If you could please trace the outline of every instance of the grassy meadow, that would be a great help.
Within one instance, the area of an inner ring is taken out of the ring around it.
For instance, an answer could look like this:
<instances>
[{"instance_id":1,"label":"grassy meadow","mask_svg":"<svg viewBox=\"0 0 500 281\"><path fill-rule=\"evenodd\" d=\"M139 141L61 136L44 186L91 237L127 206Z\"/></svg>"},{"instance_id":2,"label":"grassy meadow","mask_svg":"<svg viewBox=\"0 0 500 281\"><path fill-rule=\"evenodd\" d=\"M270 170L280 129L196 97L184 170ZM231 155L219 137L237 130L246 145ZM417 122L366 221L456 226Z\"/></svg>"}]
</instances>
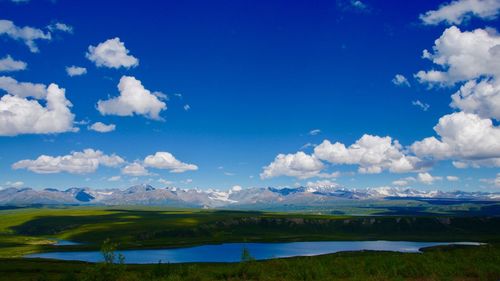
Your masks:
<instances>
[{"instance_id":1,"label":"grassy meadow","mask_svg":"<svg viewBox=\"0 0 500 281\"><path fill-rule=\"evenodd\" d=\"M264 280L500 280L500 216L415 215L389 215L367 216L327 215L292 213L227 211L219 210L177 209L154 207L44 207L0 210L0 280ZM233 264L192 264L134 265L94 264L22 258L25 254L48 251L99 250L105 239L110 239L121 249L161 248L224 242L351 240L463 241L473 241L489 243L479 247L444 247L429 249L423 254L408 254L384 252L364 252L342 253L313 257L303 257L262 261L250 261ZM83 243L79 245L55 246L55 240L67 240ZM106 272L117 273L108 276Z\"/></svg>"}]
</instances>

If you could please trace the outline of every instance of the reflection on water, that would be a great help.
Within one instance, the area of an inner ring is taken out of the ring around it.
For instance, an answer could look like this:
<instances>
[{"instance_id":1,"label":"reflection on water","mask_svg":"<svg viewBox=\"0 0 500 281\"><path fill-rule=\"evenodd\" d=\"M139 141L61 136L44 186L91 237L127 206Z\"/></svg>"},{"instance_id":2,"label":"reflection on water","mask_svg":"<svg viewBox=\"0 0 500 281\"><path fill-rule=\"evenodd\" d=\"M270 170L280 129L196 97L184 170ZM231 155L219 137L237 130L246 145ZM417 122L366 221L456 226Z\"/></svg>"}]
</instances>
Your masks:
<instances>
[{"instance_id":1,"label":"reflection on water","mask_svg":"<svg viewBox=\"0 0 500 281\"><path fill-rule=\"evenodd\" d=\"M312 256L332 253L344 251L364 251L362 250L383 251L408 252L413 253L420 252L419 249L432 246L445 245L480 245L480 243L472 242L420 242L398 241L322 241L320 242L301 242L279 243L229 243L213 245L207 245L183 248L167 249L139 250L126 250L116 252L125 255L125 262L135 264L157 263L160 261L164 263L209 262L240 262L242 251L245 247L256 260L300 256ZM57 252L33 254L26 257L35 258L47 258L65 260L74 260L92 262L98 262L103 260L100 251L83 251L79 252Z\"/></svg>"}]
</instances>

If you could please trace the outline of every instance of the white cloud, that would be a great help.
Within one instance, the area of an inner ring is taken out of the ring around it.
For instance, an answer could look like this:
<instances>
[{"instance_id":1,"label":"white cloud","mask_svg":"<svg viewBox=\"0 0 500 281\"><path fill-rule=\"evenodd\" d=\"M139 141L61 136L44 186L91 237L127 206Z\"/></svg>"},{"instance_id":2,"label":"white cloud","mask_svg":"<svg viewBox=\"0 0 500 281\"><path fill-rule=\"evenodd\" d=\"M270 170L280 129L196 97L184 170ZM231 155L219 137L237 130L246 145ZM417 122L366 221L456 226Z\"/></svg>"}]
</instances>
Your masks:
<instances>
[{"instance_id":1,"label":"white cloud","mask_svg":"<svg viewBox=\"0 0 500 281\"><path fill-rule=\"evenodd\" d=\"M309 134L310 135L315 136L313 135L317 135L321 133L321 130L319 129L314 129L310 131Z\"/></svg>"},{"instance_id":2,"label":"white cloud","mask_svg":"<svg viewBox=\"0 0 500 281\"><path fill-rule=\"evenodd\" d=\"M145 168L143 165L137 162L129 164L122 168L121 172L123 173L121 174L132 176L147 176L151 174L145 169Z\"/></svg>"},{"instance_id":3,"label":"white cloud","mask_svg":"<svg viewBox=\"0 0 500 281\"><path fill-rule=\"evenodd\" d=\"M72 66L68 66L70 67L66 67L66 71L67 73L70 77L83 75L87 73L87 69L84 67Z\"/></svg>"},{"instance_id":4,"label":"white cloud","mask_svg":"<svg viewBox=\"0 0 500 281\"><path fill-rule=\"evenodd\" d=\"M111 167L119 166L125 162L122 158L114 154L108 156L99 150L90 149L86 149L81 152L72 152L68 155L60 156L55 156L42 155L34 160L22 160L17 162L12 165L12 169L26 169L33 172L41 174L49 174L65 172L75 174L83 174L95 172L100 165Z\"/></svg>"},{"instance_id":5,"label":"white cloud","mask_svg":"<svg viewBox=\"0 0 500 281\"><path fill-rule=\"evenodd\" d=\"M172 185L173 183L174 182L161 178L157 180L158 182L166 186Z\"/></svg>"},{"instance_id":6,"label":"white cloud","mask_svg":"<svg viewBox=\"0 0 500 281\"><path fill-rule=\"evenodd\" d=\"M191 108L192 107L188 104L187 104L183 106L183 108L185 111L189 111Z\"/></svg>"},{"instance_id":7,"label":"white cloud","mask_svg":"<svg viewBox=\"0 0 500 281\"><path fill-rule=\"evenodd\" d=\"M402 187L410 185L411 183L416 181L417 180L413 177L407 177L405 178L396 180L392 182L392 184L398 186Z\"/></svg>"},{"instance_id":8,"label":"white cloud","mask_svg":"<svg viewBox=\"0 0 500 281\"><path fill-rule=\"evenodd\" d=\"M24 27L19 27L15 25L12 21L8 20L0 20L0 36L5 35L15 40L20 40L24 42L29 48L31 52L35 53L40 52L35 42L37 40L51 40L51 35L49 32L45 33L39 29L26 26Z\"/></svg>"},{"instance_id":9,"label":"white cloud","mask_svg":"<svg viewBox=\"0 0 500 281\"><path fill-rule=\"evenodd\" d=\"M42 134L71 132L79 130L73 126L74 114L70 111L71 103L65 96L65 90L59 87L55 84L50 84L45 98L46 103L45 107L36 100L24 98L23 95L31 96L33 94L39 94L38 91L27 93L21 92L16 94L16 92L2 96L0 100L0 136L13 136L21 134ZM32 91L32 87L27 87Z\"/></svg>"},{"instance_id":10,"label":"white cloud","mask_svg":"<svg viewBox=\"0 0 500 281\"><path fill-rule=\"evenodd\" d=\"M131 116L135 114L139 115L143 115L151 119L162 119L159 115L160 111L167 109L167 104L163 102L156 96L146 89L144 87L140 81L133 77L127 76L122 76L118 85L118 88L120 92L119 96L106 100L98 100L97 107L98 111L103 115Z\"/></svg>"},{"instance_id":11,"label":"white cloud","mask_svg":"<svg viewBox=\"0 0 500 281\"><path fill-rule=\"evenodd\" d=\"M294 154L281 154L277 155L273 162L266 166L260 176L263 179L271 178L281 176L288 176L295 177L303 179L317 176L324 167L323 163L315 156L308 155L303 152L298 152Z\"/></svg>"},{"instance_id":12,"label":"white cloud","mask_svg":"<svg viewBox=\"0 0 500 281\"><path fill-rule=\"evenodd\" d=\"M230 192L237 192L242 190L243 189L242 186L239 185L235 185L231 187Z\"/></svg>"},{"instance_id":13,"label":"white cloud","mask_svg":"<svg viewBox=\"0 0 500 281\"><path fill-rule=\"evenodd\" d=\"M500 10L500 1L496 0L457 0L440 6L438 10L429 11L424 14L420 15L420 18L425 25L436 25L442 22L452 25L453 24L460 24L468 20L473 17L477 17L482 19L489 20L497 18Z\"/></svg>"},{"instance_id":14,"label":"white cloud","mask_svg":"<svg viewBox=\"0 0 500 281\"><path fill-rule=\"evenodd\" d=\"M7 181L6 183L5 181L5 186L10 187L22 187L24 184L24 182L20 181L10 182L12 181Z\"/></svg>"},{"instance_id":15,"label":"white cloud","mask_svg":"<svg viewBox=\"0 0 500 281\"><path fill-rule=\"evenodd\" d=\"M449 181L454 181L452 182L459 181L459 177L455 176L446 176L446 179Z\"/></svg>"},{"instance_id":16,"label":"white cloud","mask_svg":"<svg viewBox=\"0 0 500 281\"><path fill-rule=\"evenodd\" d=\"M495 79L486 80L486 79L479 82L479 83L473 80L469 81L462 86L459 91L452 95L452 102L450 105L467 113L473 113L478 115L483 118L493 118L500 121L500 82Z\"/></svg>"},{"instance_id":17,"label":"white cloud","mask_svg":"<svg viewBox=\"0 0 500 281\"><path fill-rule=\"evenodd\" d=\"M420 100L415 100L417 101L412 101L412 105L419 107L421 110L426 111L430 108L430 105L426 103L421 102Z\"/></svg>"},{"instance_id":18,"label":"white cloud","mask_svg":"<svg viewBox=\"0 0 500 281\"><path fill-rule=\"evenodd\" d=\"M57 31L60 31L69 33L73 33L73 27L69 25L59 22L56 22L52 24L46 27L52 32Z\"/></svg>"},{"instance_id":19,"label":"white cloud","mask_svg":"<svg viewBox=\"0 0 500 281\"><path fill-rule=\"evenodd\" d=\"M11 77L4 76L0 76L0 90L4 90L6 92L10 94L21 98L32 97L37 99L41 99L46 98L47 94L47 89L46 85L38 83L23 82L19 82Z\"/></svg>"},{"instance_id":20,"label":"white cloud","mask_svg":"<svg viewBox=\"0 0 500 281\"><path fill-rule=\"evenodd\" d=\"M125 47L124 43L119 40L121 39L117 37L115 38L106 40L105 42L100 43L96 46L89 46L86 56L89 60L93 62L99 67L117 68L124 67L126 68L135 67L139 64L139 60L133 56L128 54L129 50Z\"/></svg>"},{"instance_id":21,"label":"white cloud","mask_svg":"<svg viewBox=\"0 0 500 281\"><path fill-rule=\"evenodd\" d=\"M482 179L479 181L483 182L493 185L495 187L500 187L500 174L499 172L496 176L496 178L486 179Z\"/></svg>"},{"instance_id":22,"label":"white cloud","mask_svg":"<svg viewBox=\"0 0 500 281\"><path fill-rule=\"evenodd\" d=\"M111 182L119 181L121 180L121 176L113 176L107 179L107 180Z\"/></svg>"},{"instance_id":23,"label":"white cloud","mask_svg":"<svg viewBox=\"0 0 500 281\"><path fill-rule=\"evenodd\" d=\"M356 0L351 0L351 5L355 8L362 10L364 10L368 8L368 6L364 3L362 1Z\"/></svg>"},{"instance_id":24,"label":"white cloud","mask_svg":"<svg viewBox=\"0 0 500 281\"><path fill-rule=\"evenodd\" d=\"M463 164L463 160L471 160L476 162L500 157L500 128L494 125L490 119L483 119L474 114L458 112L441 117L438 124L434 128L440 139L433 137L428 137L411 145L411 149L417 156L426 157L432 157L438 159L453 159L458 161Z\"/></svg>"},{"instance_id":25,"label":"white cloud","mask_svg":"<svg viewBox=\"0 0 500 281\"><path fill-rule=\"evenodd\" d=\"M347 148L344 144L337 142L333 144L329 141L325 140L319 145L314 148L314 155L318 158L334 164L343 164L358 165L358 171L361 173L380 173L384 170L399 173L420 170L423 163L417 157L405 155L402 150L403 149L397 140L392 140L390 136L384 137L374 136L366 134Z\"/></svg>"},{"instance_id":26,"label":"white cloud","mask_svg":"<svg viewBox=\"0 0 500 281\"><path fill-rule=\"evenodd\" d=\"M422 183L427 184L429 185L434 183L435 181L442 180L442 177L433 176L430 174L426 172L424 173L418 173L417 178L418 181Z\"/></svg>"},{"instance_id":27,"label":"white cloud","mask_svg":"<svg viewBox=\"0 0 500 281\"><path fill-rule=\"evenodd\" d=\"M409 82L405 76L401 74L396 74L394 78L393 77L392 82L394 85L401 86L405 86L409 87L411 86Z\"/></svg>"},{"instance_id":28,"label":"white cloud","mask_svg":"<svg viewBox=\"0 0 500 281\"><path fill-rule=\"evenodd\" d=\"M93 124L87 129L102 133L105 133L113 131L116 129L116 125L112 124L105 124L101 122L97 122Z\"/></svg>"},{"instance_id":29,"label":"white cloud","mask_svg":"<svg viewBox=\"0 0 500 281\"><path fill-rule=\"evenodd\" d=\"M459 28L452 26L445 30L441 36L435 42L432 53L424 49L424 58L429 59L435 64L441 67L444 70L439 70L419 71L415 76L422 82L444 84L453 84L457 82L473 79L484 76L491 77L497 77L500 73L500 37L495 30L489 29L477 29L471 32L466 31L462 32Z\"/></svg>"},{"instance_id":30,"label":"white cloud","mask_svg":"<svg viewBox=\"0 0 500 281\"><path fill-rule=\"evenodd\" d=\"M165 169L170 170L171 173L182 173L188 171L193 171L198 170L197 165L184 163L176 159L171 153L167 152L157 152L153 155L148 155L144 160L144 166L149 167L160 169Z\"/></svg>"},{"instance_id":31,"label":"white cloud","mask_svg":"<svg viewBox=\"0 0 500 281\"><path fill-rule=\"evenodd\" d=\"M26 63L22 61L17 61L13 59L10 55L8 55L4 58L0 60L0 72L10 72L24 70L27 68L27 63Z\"/></svg>"}]
</instances>

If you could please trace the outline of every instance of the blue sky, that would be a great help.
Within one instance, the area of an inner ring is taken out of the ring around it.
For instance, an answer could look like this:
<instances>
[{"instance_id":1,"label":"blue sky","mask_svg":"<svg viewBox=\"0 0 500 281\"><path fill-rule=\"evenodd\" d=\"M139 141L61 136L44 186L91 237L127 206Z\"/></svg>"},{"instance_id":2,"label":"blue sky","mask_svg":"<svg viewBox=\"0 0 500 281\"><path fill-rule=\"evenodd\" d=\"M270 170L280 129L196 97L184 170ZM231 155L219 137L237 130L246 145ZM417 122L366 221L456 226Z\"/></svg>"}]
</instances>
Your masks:
<instances>
[{"instance_id":1,"label":"blue sky","mask_svg":"<svg viewBox=\"0 0 500 281\"><path fill-rule=\"evenodd\" d=\"M36 188L86 186L98 188L126 187L136 183L148 182L156 186L172 185L182 187L217 188L319 184L358 188L384 186L408 186L424 189L496 190L500 184L499 82L500 66L499 35L498 0L482 0L475 6L462 5L470 1L243 1L123 1L118 5L111 1L31 1L0 1L0 78L0 96L10 96L46 107L48 94L37 97L25 92L16 94L12 87L20 87L20 82L43 84L41 92L60 92L61 87L72 107L66 107L38 129L24 117L0 119L0 186L27 186ZM10 101L0 101L0 116L16 116L18 107L8 107ZM467 83L471 86L470 97L464 93L452 108L451 96ZM96 122L115 126L110 132L99 132L89 129ZM85 68L85 74L70 76L65 69L70 66ZM453 49L435 45L438 38L454 40ZM492 88L485 97L483 88L471 85L474 81L478 84L482 81ZM125 94L136 95L137 100L117 99ZM79 160L72 154L93 149ZM349 147L366 135L365 145ZM424 49L431 51L431 60L421 57ZM433 129L443 117L441 134ZM470 49L466 42L477 42L478 46ZM427 137L434 137L435 142L422 142ZM41 122L41 115L28 117ZM113 54L98 51L113 48ZM492 63L480 63L482 58Z\"/></svg>"}]
</instances>

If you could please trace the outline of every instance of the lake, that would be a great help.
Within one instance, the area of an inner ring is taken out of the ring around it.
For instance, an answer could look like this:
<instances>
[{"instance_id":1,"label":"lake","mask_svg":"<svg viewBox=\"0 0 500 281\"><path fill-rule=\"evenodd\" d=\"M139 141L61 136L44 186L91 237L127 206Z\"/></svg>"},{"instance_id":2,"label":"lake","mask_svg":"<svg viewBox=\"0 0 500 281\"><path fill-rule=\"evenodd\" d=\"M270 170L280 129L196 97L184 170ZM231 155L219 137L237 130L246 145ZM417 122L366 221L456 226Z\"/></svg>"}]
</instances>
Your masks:
<instances>
[{"instance_id":1,"label":"lake","mask_svg":"<svg viewBox=\"0 0 500 281\"><path fill-rule=\"evenodd\" d=\"M130 250L117 251L125 256L125 263L135 264L164 263L210 262L239 262L244 248L248 249L252 257L259 260L300 256L312 256L347 251L361 251L365 250L376 251L388 251L414 253L419 253L421 248L443 245L472 245L477 246L481 243L471 242L420 242L398 241L319 241L315 242L266 243L229 243L179 248L164 249ZM32 258L45 258L63 260L71 260L91 262L99 262L103 260L100 251L79 251L75 252L55 252L31 254L25 257Z\"/></svg>"}]
</instances>

